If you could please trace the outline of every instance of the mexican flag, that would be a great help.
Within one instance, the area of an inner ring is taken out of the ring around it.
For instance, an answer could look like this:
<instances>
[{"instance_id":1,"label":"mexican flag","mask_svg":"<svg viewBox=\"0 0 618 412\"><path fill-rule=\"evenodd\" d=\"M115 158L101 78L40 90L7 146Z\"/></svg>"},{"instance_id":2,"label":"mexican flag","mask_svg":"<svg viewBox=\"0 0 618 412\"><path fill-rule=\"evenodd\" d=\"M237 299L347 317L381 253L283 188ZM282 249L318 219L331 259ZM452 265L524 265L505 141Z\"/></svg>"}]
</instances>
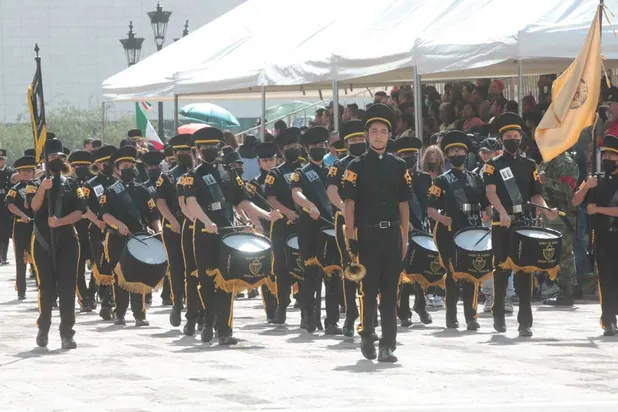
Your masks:
<instances>
[{"instance_id":1,"label":"mexican flag","mask_svg":"<svg viewBox=\"0 0 618 412\"><path fill-rule=\"evenodd\" d=\"M137 127L141 130L143 135L148 142L154 146L156 150L161 151L165 148L162 142L159 138L155 130L143 111L140 103L136 103L136 123Z\"/></svg>"}]
</instances>

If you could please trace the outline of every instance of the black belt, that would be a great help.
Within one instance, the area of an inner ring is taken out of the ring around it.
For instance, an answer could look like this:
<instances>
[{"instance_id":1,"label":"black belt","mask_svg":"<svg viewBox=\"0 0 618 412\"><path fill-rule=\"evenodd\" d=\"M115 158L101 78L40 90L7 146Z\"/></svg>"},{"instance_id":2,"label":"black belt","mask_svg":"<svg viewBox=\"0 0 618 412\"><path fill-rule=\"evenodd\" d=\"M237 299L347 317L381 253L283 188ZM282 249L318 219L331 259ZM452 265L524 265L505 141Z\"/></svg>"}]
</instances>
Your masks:
<instances>
[{"instance_id":1,"label":"black belt","mask_svg":"<svg viewBox=\"0 0 618 412\"><path fill-rule=\"evenodd\" d=\"M392 221L383 221L373 224L362 224L358 226L365 228L384 229L388 229L390 228L399 226L400 222L399 220L396 220Z\"/></svg>"}]
</instances>

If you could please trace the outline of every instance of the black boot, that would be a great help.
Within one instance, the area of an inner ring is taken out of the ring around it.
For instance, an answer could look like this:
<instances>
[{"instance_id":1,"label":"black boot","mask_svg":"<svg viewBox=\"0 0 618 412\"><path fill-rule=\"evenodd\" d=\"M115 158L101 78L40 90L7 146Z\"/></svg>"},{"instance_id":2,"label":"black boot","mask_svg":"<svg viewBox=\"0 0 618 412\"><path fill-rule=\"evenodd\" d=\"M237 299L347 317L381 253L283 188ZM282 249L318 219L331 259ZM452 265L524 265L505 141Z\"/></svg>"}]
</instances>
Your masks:
<instances>
[{"instance_id":1,"label":"black boot","mask_svg":"<svg viewBox=\"0 0 618 412\"><path fill-rule=\"evenodd\" d=\"M48 343L48 332L45 332L39 328L36 339L37 346L44 348L47 347Z\"/></svg>"},{"instance_id":2,"label":"black boot","mask_svg":"<svg viewBox=\"0 0 618 412\"><path fill-rule=\"evenodd\" d=\"M219 337L218 342L219 340L219 345L229 346L230 345L236 345L238 342L239 341L235 338L231 336L226 336L222 337Z\"/></svg>"},{"instance_id":3,"label":"black boot","mask_svg":"<svg viewBox=\"0 0 618 412\"><path fill-rule=\"evenodd\" d=\"M326 326L325 331L325 335L341 335L343 332L341 328L340 329L336 323L334 324L330 324Z\"/></svg>"},{"instance_id":4,"label":"black boot","mask_svg":"<svg viewBox=\"0 0 618 412\"><path fill-rule=\"evenodd\" d=\"M74 339L72 338L67 337L63 337L61 340L61 345L62 349L67 350L76 349L77 347L77 345Z\"/></svg>"},{"instance_id":5,"label":"black boot","mask_svg":"<svg viewBox=\"0 0 618 412\"><path fill-rule=\"evenodd\" d=\"M283 324L286 322L287 316L287 312L285 307L281 305L280 305L276 308L274 316L273 323L278 324Z\"/></svg>"},{"instance_id":6,"label":"black boot","mask_svg":"<svg viewBox=\"0 0 618 412\"><path fill-rule=\"evenodd\" d=\"M173 327L177 327L181 325L181 313L182 309L180 307L174 306L173 306L169 316L169 319L170 323Z\"/></svg>"},{"instance_id":7,"label":"black boot","mask_svg":"<svg viewBox=\"0 0 618 412\"><path fill-rule=\"evenodd\" d=\"M520 325L518 330L519 332L519 337L532 337L533 335L533 333L530 327Z\"/></svg>"},{"instance_id":8,"label":"black boot","mask_svg":"<svg viewBox=\"0 0 618 412\"><path fill-rule=\"evenodd\" d=\"M112 313L111 308L103 306L102 305L100 312L99 311L99 316L104 320L108 321L112 319Z\"/></svg>"},{"instance_id":9,"label":"black boot","mask_svg":"<svg viewBox=\"0 0 618 412\"><path fill-rule=\"evenodd\" d=\"M145 327L150 325L148 321L144 318L140 319L136 319L135 322L135 326L138 327Z\"/></svg>"},{"instance_id":10,"label":"black boot","mask_svg":"<svg viewBox=\"0 0 618 412\"><path fill-rule=\"evenodd\" d=\"M475 320L472 321L468 322L467 323L467 330L470 331L476 331L480 328L480 324Z\"/></svg>"},{"instance_id":11,"label":"black boot","mask_svg":"<svg viewBox=\"0 0 618 412\"><path fill-rule=\"evenodd\" d=\"M352 319L346 319L343 326L342 331L343 335L347 337L353 337L354 335L354 320Z\"/></svg>"},{"instance_id":12,"label":"black boot","mask_svg":"<svg viewBox=\"0 0 618 412\"><path fill-rule=\"evenodd\" d=\"M116 316L115 320L114 321L114 325L122 326L126 325L126 322L124 316Z\"/></svg>"},{"instance_id":13,"label":"black boot","mask_svg":"<svg viewBox=\"0 0 618 412\"><path fill-rule=\"evenodd\" d=\"M378 358L378 362L383 362L394 363L398 361L397 357L394 355L392 349L391 349L387 347L380 347L379 350Z\"/></svg>"},{"instance_id":14,"label":"black boot","mask_svg":"<svg viewBox=\"0 0 618 412\"><path fill-rule=\"evenodd\" d=\"M402 327L409 327L413 325L413 323L410 318L405 318L407 319L402 319L400 322Z\"/></svg>"},{"instance_id":15,"label":"black boot","mask_svg":"<svg viewBox=\"0 0 618 412\"><path fill-rule=\"evenodd\" d=\"M431 316L427 311L426 309L421 311L416 311L416 312L419 316L422 323L426 325L431 324L433 321Z\"/></svg>"},{"instance_id":16,"label":"black boot","mask_svg":"<svg viewBox=\"0 0 618 412\"><path fill-rule=\"evenodd\" d=\"M617 332L616 322L612 322L611 324L605 327L604 328L603 336L615 336Z\"/></svg>"},{"instance_id":17,"label":"black boot","mask_svg":"<svg viewBox=\"0 0 618 412\"><path fill-rule=\"evenodd\" d=\"M504 316L494 316L494 322L493 324L494 328L497 332L504 333L507 331L506 324Z\"/></svg>"},{"instance_id":18,"label":"black boot","mask_svg":"<svg viewBox=\"0 0 618 412\"><path fill-rule=\"evenodd\" d=\"M459 323L456 317L454 318L447 316L446 319L446 327L449 329L456 329L459 327Z\"/></svg>"},{"instance_id":19,"label":"black boot","mask_svg":"<svg viewBox=\"0 0 618 412\"><path fill-rule=\"evenodd\" d=\"M375 345L373 339L371 335L362 336L361 343L361 352L365 358L371 360L376 359L377 355Z\"/></svg>"},{"instance_id":20,"label":"black boot","mask_svg":"<svg viewBox=\"0 0 618 412\"><path fill-rule=\"evenodd\" d=\"M184 335L189 336L193 336L195 333L195 321L187 321L187 322L184 327L183 330Z\"/></svg>"},{"instance_id":21,"label":"black boot","mask_svg":"<svg viewBox=\"0 0 618 412\"><path fill-rule=\"evenodd\" d=\"M151 305L152 303L152 293L147 293L149 294L146 294L145 300L145 304L147 305Z\"/></svg>"},{"instance_id":22,"label":"black boot","mask_svg":"<svg viewBox=\"0 0 618 412\"><path fill-rule=\"evenodd\" d=\"M205 343L211 342L214 336L213 327L203 326L202 330L201 331L201 340Z\"/></svg>"}]
</instances>

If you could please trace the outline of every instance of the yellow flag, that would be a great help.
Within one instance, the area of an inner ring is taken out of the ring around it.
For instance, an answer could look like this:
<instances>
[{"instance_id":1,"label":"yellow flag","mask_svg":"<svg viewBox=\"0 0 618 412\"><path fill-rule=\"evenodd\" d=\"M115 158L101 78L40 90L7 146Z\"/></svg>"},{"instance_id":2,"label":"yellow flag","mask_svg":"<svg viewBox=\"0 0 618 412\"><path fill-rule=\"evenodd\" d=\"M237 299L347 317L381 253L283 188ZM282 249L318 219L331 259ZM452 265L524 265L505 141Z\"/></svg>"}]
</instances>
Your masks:
<instances>
[{"instance_id":1,"label":"yellow flag","mask_svg":"<svg viewBox=\"0 0 618 412\"><path fill-rule=\"evenodd\" d=\"M544 115L535 132L535 139L542 155L544 161L549 161L574 145L578 140L581 130L593 123L599 97L602 66L601 55L601 33L600 26L601 10L599 7L581 50L572 64L553 82L552 91L552 103Z\"/></svg>"}]
</instances>

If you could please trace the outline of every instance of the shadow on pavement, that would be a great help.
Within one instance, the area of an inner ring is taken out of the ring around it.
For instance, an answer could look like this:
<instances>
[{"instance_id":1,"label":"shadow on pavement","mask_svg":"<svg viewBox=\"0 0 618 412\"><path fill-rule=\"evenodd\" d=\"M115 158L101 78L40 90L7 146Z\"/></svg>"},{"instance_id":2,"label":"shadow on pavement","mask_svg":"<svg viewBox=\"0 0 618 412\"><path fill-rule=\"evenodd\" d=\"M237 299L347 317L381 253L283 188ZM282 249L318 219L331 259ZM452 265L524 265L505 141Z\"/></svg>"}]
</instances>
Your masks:
<instances>
[{"instance_id":1,"label":"shadow on pavement","mask_svg":"<svg viewBox=\"0 0 618 412\"><path fill-rule=\"evenodd\" d=\"M197 345L189 347L176 351L176 353L193 353L208 352L225 351L242 350L240 351L249 350L262 350L266 348L265 346L257 345L244 346L243 344L228 346L224 345L220 345L210 342L212 343L206 344L202 343L201 345Z\"/></svg>"},{"instance_id":2,"label":"shadow on pavement","mask_svg":"<svg viewBox=\"0 0 618 412\"><path fill-rule=\"evenodd\" d=\"M403 366L397 363L383 363L373 362L368 360L360 359L356 364L352 365L338 366L332 369L335 371L340 371L356 373L370 373L377 372L381 370L395 369Z\"/></svg>"},{"instance_id":3,"label":"shadow on pavement","mask_svg":"<svg viewBox=\"0 0 618 412\"><path fill-rule=\"evenodd\" d=\"M567 307L547 306L539 306L536 308L538 312L573 312L577 311L578 307Z\"/></svg>"},{"instance_id":4,"label":"shadow on pavement","mask_svg":"<svg viewBox=\"0 0 618 412\"><path fill-rule=\"evenodd\" d=\"M151 334L150 337L157 338L166 338L175 337L183 334L180 330L176 329L171 329L173 330L168 330L164 332Z\"/></svg>"},{"instance_id":5,"label":"shadow on pavement","mask_svg":"<svg viewBox=\"0 0 618 412\"><path fill-rule=\"evenodd\" d=\"M272 328L264 330L258 333L261 335L274 336L296 335L305 331L297 327L293 328L289 328L285 326L279 325L279 326Z\"/></svg>"},{"instance_id":6,"label":"shadow on pavement","mask_svg":"<svg viewBox=\"0 0 618 412\"><path fill-rule=\"evenodd\" d=\"M247 330L259 330L271 327L271 325L265 322L266 323L261 323L245 325L241 327L240 327L236 329Z\"/></svg>"},{"instance_id":7,"label":"shadow on pavement","mask_svg":"<svg viewBox=\"0 0 618 412\"><path fill-rule=\"evenodd\" d=\"M59 348L51 350L47 348L34 347L32 350L18 353L12 356L22 359L36 358L46 356L63 354L69 351Z\"/></svg>"},{"instance_id":8,"label":"shadow on pavement","mask_svg":"<svg viewBox=\"0 0 618 412\"><path fill-rule=\"evenodd\" d=\"M346 340L342 340L340 341L336 344L331 345L327 345L326 348L328 350L342 351L355 350L359 350L360 345L358 342L354 342L351 338L346 338Z\"/></svg>"}]
</instances>

